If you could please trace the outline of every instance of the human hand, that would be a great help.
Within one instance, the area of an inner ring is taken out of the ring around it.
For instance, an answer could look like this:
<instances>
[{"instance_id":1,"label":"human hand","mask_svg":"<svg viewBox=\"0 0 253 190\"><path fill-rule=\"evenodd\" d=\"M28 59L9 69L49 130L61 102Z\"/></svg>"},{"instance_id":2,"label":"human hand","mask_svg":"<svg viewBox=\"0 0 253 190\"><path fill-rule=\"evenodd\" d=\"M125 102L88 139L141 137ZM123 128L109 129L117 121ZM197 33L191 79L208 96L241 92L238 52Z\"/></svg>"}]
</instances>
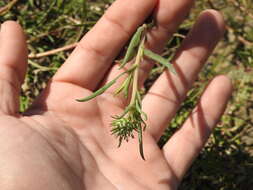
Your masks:
<instances>
[{"instance_id":1,"label":"human hand","mask_svg":"<svg viewBox=\"0 0 253 190\"><path fill-rule=\"evenodd\" d=\"M231 82L224 76L219 76L210 83L196 108L185 123L167 143L162 150L157 146L157 142L167 125L174 115L184 97L218 40L223 35L224 25L221 15L214 11L206 11L202 13L197 22L177 53L173 62L179 74L176 76L165 71L154 84L143 100L143 109L148 114L147 128L144 134L144 148L146 161L142 160L138 152L138 141L134 139L118 148L117 141L110 133L110 126L111 116L121 113L126 102L120 97L114 97L111 89L104 94L91 101L84 103L77 103L75 99L88 95L98 87L102 81L106 82L119 73L117 66L110 67L114 59L135 30L153 10L157 6L154 16L157 22L157 27L150 31L146 46L156 52L161 52L166 42L186 15L194 0L182 0L174 1L160 0L158 5L156 0L117 0L96 25L80 42L78 46L52 79L41 95L36 100L30 109L22 115L18 115L19 93L21 84L24 78L27 61L27 53L24 35L20 27L15 22L7 22L2 25L0 36L0 95L1 99L0 136L0 187L5 190L24 189L66 190L103 189L175 189L179 184L186 171L205 143L212 129L218 121L224 110L227 101L231 93ZM143 82L151 66L146 59L141 76Z\"/></svg>"}]
</instances>

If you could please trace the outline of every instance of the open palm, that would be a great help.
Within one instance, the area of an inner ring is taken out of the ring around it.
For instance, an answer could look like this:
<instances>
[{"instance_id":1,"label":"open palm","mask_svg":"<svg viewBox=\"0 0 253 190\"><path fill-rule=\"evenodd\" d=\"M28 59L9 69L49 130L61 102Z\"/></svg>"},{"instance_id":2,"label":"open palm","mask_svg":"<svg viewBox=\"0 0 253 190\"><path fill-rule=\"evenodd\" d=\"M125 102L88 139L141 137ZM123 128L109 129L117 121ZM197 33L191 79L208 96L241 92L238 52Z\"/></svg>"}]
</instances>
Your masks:
<instances>
[{"instance_id":1,"label":"open palm","mask_svg":"<svg viewBox=\"0 0 253 190\"><path fill-rule=\"evenodd\" d=\"M205 143L212 129L223 112L227 101L231 93L231 83L225 76L216 77L209 85L196 108L182 127L166 144L162 150L157 146L157 142L167 125L174 115L189 88L223 32L224 24L221 16L216 12L211 10L203 12L197 22L179 50L173 62L178 72L176 76L165 71L154 84L143 100L143 108L148 116L148 126L144 136L144 149L146 161L142 160L138 152L138 143L135 137L117 149L117 140L111 134L111 116L122 112L126 103L122 97L114 97L112 92L119 84L95 99L85 103L79 103L74 100L86 96L119 73L116 65L112 67L112 62L131 35L136 29L155 8L154 15L156 26L149 33L146 46L157 53L161 52L166 42L186 15L194 0L182 0L176 1L160 0L158 4L157 0L117 0L95 26L80 42L78 46L52 79L45 90L36 100L30 109L23 115L18 114L20 86L24 78L27 61L27 54L24 36L21 27L14 22L6 22L1 26L0 41L0 95L1 99L0 110L0 185L1 189L11 190L16 189L74 190L95 189L175 189L179 183L186 171ZM144 81L151 64L147 59L143 64L140 83Z\"/></svg>"}]
</instances>

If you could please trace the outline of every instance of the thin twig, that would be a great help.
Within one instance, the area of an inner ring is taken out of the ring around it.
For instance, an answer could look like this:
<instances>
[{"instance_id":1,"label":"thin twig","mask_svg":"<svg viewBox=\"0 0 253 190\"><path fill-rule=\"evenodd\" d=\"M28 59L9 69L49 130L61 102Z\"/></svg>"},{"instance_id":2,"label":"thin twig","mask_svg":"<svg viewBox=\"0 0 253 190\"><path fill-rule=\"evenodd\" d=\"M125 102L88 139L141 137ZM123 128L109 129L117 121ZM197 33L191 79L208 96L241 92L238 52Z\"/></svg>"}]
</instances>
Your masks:
<instances>
[{"instance_id":1,"label":"thin twig","mask_svg":"<svg viewBox=\"0 0 253 190\"><path fill-rule=\"evenodd\" d=\"M248 46L253 46L253 42L246 40L243 36L237 35L237 37L238 41L239 41L245 45ZM227 30L233 33L235 33L234 29L228 25L225 26Z\"/></svg>"},{"instance_id":2,"label":"thin twig","mask_svg":"<svg viewBox=\"0 0 253 190\"><path fill-rule=\"evenodd\" d=\"M238 40L245 45L249 46L253 46L253 42L251 42L247 40L241 36L238 36Z\"/></svg>"},{"instance_id":3,"label":"thin twig","mask_svg":"<svg viewBox=\"0 0 253 190\"><path fill-rule=\"evenodd\" d=\"M18 1L19 0L12 0L12 1L3 7L0 8L0 15L4 14L12 8Z\"/></svg>"},{"instance_id":4,"label":"thin twig","mask_svg":"<svg viewBox=\"0 0 253 190\"><path fill-rule=\"evenodd\" d=\"M39 64L34 62L31 60L29 60L28 63L39 70L40 71L45 71L43 72L48 71L56 71L57 69L58 68L52 67L47 67L40 65Z\"/></svg>"},{"instance_id":5,"label":"thin twig","mask_svg":"<svg viewBox=\"0 0 253 190\"><path fill-rule=\"evenodd\" d=\"M76 47L78 43L77 42L69 45L67 45L63 47L47 51L42 53L35 54L31 54L27 57L30 59L35 59L47 56L56 54L60 52L72 49Z\"/></svg>"},{"instance_id":6,"label":"thin twig","mask_svg":"<svg viewBox=\"0 0 253 190\"><path fill-rule=\"evenodd\" d=\"M57 33L63 31L61 30L68 28L66 29L71 28L69 26L66 26L58 28L54 30L53 30L38 34L37 36L33 37L31 37L28 41L27 39L27 43L30 43L36 40L40 40L39 39L49 35L53 33Z\"/></svg>"}]
</instances>

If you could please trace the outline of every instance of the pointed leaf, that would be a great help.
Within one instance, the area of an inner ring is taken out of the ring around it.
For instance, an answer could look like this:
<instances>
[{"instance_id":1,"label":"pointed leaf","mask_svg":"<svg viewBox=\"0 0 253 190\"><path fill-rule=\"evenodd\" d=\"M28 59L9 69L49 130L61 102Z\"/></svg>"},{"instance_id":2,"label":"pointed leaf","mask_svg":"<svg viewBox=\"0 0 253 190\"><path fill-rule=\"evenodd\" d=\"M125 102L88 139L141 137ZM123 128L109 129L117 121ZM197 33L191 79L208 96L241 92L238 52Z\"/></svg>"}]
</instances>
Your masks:
<instances>
[{"instance_id":1,"label":"pointed leaf","mask_svg":"<svg viewBox=\"0 0 253 190\"><path fill-rule=\"evenodd\" d=\"M142 129L141 125L139 126L138 127L138 133L139 147L139 151L141 156L143 160L145 160L143 148L143 144L142 133Z\"/></svg>"},{"instance_id":2,"label":"pointed leaf","mask_svg":"<svg viewBox=\"0 0 253 190\"><path fill-rule=\"evenodd\" d=\"M153 60L161 64L162 65L167 67L172 73L176 74L175 67L174 69L173 65L168 62L168 60L157 54L149 50L145 49L144 50L144 55Z\"/></svg>"},{"instance_id":3,"label":"pointed leaf","mask_svg":"<svg viewBox=\"0 0 253 190\"><path fill-rule=\"evenodd\" d=\"M127 106L122 114L118 116L113 116L112 118L116 119L120 119L124 117L129 111L132 107L131 106Z\"/></svg>"},{"instance_id":4,"label":"pointed leaf","mask_svg":"<svg viewBox=\"0 0 253 190\"><path fill-rule=\"evenodd\" d=\"M130 87L132 82L132 76L129 76L129 77L125 86L124 87L123 91L122 91L124 95L125 98L127 99L128 98L129 90Z\"/></svg>"},{"instance_id":5,"label":"pointed leaf","mask_svg":"<svg viewBox=\"0 0 253 190\"><path fill-rule=\"evenodd\" d=\"M88 101L90 100L96 97L97 97L97 96L102 94L116 82L116 79L113 80L109 82L109 83L105 85L101 88L89 96L86 97L82 99L78 99L75 101L82 102Z\"/></svg>"},{"instance_id":6,"label":"pointed leaf","mask_svg":"<svg viewBox=\"0 0 253 190\"><path fill-rule=\"evenodd\" d=\"M128 79L125 79L119 88L115 90L117 91L114 92L114 95L118 95L119 93L123 92L125 97L127 97L128 93L128 88L131 81L132 76L130 75L126 78Z\"/></svg>"},{"instance_id":7,"label":"pointed leaf","mask_svg":"<svg viewBox=\"0 0 253 190\"><path fill-rule=\"evenodd\" d=\"M128 62L133 59L133 58L137 53L136 48L140 43L142 34L145 28L142 26L140 27L139 27L134 35L131 40L129 45L125 56L120 66L120 69L124 67L126 64Z\"/></svg>"}]
</instances>

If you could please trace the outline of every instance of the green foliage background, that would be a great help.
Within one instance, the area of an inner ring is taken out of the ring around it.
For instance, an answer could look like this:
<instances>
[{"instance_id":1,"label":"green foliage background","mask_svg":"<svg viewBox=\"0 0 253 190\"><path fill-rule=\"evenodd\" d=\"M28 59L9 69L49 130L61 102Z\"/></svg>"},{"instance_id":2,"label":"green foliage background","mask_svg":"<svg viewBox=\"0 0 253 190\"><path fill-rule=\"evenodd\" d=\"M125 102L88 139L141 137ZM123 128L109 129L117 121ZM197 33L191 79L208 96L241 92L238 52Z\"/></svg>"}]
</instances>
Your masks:
<instances>
[{"instance_id":1,"label":"green foliage background","mask_svg":"<svg viewBox=\"0 0 253 190\"><path fill-rule=\"evenodd\" d=\"M227 30L223 39L219 44L216 50L203 69L192 90L188 93L188 97L169 126L159 143L161 147L173 133L183 122L195 104L207 82L218 74L227 74L232 78L234 86L234 93L227 110L221 121L211 137L205 148L195 162L185 177L179 189L187 190L190 189L198 189L209 190L214 189L227 190L236 189L245 190L252 189L253 183L253 127L253 73L252 69L253 65L253 0L196 0L196 5L186 21L181 26L165 50L164 55L168 57L174 53L178 46L193 24L200 12L208 8L219 10L224 14L227 26ZM0 8L0 22L7 20L17 20L23 27L28 36L27 40L30 54L36 54L68 45L77 42L96 22L101 17L103 13L114 0L16 0L12 1L0 0L0 6L6 9ZM59 53L37 59L29 59L29 67L25 81L22 87L21 105L20 110L24 111L45 86L49 79L68 56L71 51L64 51ZM160 73L159 68L154 68L150 74L150 76L145 85L147 90Z\"/></svg>"}]
</instances>

